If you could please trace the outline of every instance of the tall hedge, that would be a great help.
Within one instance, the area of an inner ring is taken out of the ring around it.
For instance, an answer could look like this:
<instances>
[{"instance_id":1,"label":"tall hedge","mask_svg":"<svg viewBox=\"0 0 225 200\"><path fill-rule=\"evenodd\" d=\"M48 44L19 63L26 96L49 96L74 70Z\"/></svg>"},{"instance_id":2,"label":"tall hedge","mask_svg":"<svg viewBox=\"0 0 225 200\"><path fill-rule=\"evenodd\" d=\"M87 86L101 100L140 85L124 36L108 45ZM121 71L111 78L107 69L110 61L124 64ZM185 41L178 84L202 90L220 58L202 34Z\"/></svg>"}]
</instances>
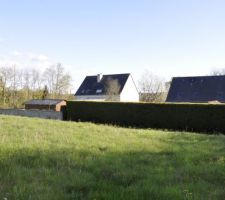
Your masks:
<instances>
[{"instance_id":1,"label":"tall hedge","mask_svg":"<svg viewBox=\"0 0 225 200\"><path fill-rule=\"evenodd\" d=\"M150 128L171 129L176 130L183 130L203 132L221 132L225 133L225 104L180 104L166 103L162 104L142 103L97 102L69 101L67 103L67 120L78 121L84 121L97 122L111 124L115 124L125 126L137 127Z\"/></svg>"}]
</instances>

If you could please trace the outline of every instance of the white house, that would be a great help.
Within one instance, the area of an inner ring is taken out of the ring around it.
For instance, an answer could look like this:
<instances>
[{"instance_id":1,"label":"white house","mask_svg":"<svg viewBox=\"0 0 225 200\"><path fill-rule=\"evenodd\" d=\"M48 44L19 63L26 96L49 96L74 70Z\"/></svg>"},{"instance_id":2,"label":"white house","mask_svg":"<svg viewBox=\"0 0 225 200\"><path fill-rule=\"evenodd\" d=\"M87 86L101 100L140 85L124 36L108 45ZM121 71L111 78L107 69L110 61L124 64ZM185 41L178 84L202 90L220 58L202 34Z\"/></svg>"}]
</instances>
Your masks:
<instances>
[{"instance_id":1,"label":"white house","mask_svg":"<svg viewBox=\"0 0 225 200\"><path fill-rule=\"evenodd\" d=\"M139 93L132 77L131 74L127 73L128 74L121 74L103 75L99 74L94 76L86 76L86 77L75 94L75 100L84 101L111 101L132 102L138 102L139 100Z\"/></svg>"}]
</instances>

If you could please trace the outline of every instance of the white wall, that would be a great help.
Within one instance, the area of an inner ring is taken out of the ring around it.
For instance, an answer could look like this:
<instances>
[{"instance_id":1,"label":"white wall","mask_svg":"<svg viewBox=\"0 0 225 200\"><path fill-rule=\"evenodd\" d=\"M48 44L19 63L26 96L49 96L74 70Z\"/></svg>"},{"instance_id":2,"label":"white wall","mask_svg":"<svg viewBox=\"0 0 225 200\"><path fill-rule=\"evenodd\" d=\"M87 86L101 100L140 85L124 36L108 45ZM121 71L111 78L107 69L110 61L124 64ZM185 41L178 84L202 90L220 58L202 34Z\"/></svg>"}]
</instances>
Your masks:
<instances>
[{"instance_id":1,"label":"white wall","mask_svg":"<svg viewBox=\"0 0 225 200\"><path fill-rule=\"evenodd\" d=\"M75 96L75 102L76 100L79 101L107 101L108 99L106 95L86 95L81 96ZM108 101L120 101L120 97L119 95L115 95L111 97L113 99Z\"/></svg>"},{"instance_id":2,"label":"white wall","mask_svg":"<svg viewBox=\"0 0 225 200\"><path fill-rule=\"evenodd\" d=\"M75 100L80 101L105 101L106 97L105 95L83 95L81 96L75 96Z\"/></svg>"},{"instance_id":3,"label":"white wall","mask_svg":"<svg viewBox=\"0 0 225 200\"><path fill-rule=\"evenodd\" d=\"M52 119L61 120L63 119L63 113L61 112L52 111L44 110L31 110L15 109L0 109L0 114L7 115L14 115L19 116L32 117L48 119Z\"/></svg>"},{"instance_id":4,"label":"white wall","mask_svg":"<svg viewBox=\"0 0 225 200\"><path fill-rule=\"evenodd\" d=\"M120 97L120 101L125 102L138 102L139 100L139 94L133 80L131 74L128 78L128 79L124 87L122 92L121 93Z\"/></svg>"}]
</instances>

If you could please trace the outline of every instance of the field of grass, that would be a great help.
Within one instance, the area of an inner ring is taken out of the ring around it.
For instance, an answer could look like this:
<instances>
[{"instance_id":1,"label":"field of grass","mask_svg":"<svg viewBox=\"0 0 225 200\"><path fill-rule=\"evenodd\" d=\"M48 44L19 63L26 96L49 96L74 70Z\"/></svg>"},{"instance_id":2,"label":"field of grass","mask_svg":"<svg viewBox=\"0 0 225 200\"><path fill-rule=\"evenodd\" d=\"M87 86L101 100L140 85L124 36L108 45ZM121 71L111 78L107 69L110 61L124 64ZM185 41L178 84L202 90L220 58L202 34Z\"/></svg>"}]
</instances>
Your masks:
<instances>
[{"instance_id":1,"label":"field of grass","mask_svg":"<svg viewBox=\"0 0 225 200\"><path fill-rule=\"evenodd\" d=\"M48 120L4 116L0 116L0 200L61 200L68 199L124 200L151 199L155 200L166 199L188 199L204 200L225 199L225 135L207 135L191 133L154 130L132 129L86 123L65 122Z\"/></svg>"}]
</instances>

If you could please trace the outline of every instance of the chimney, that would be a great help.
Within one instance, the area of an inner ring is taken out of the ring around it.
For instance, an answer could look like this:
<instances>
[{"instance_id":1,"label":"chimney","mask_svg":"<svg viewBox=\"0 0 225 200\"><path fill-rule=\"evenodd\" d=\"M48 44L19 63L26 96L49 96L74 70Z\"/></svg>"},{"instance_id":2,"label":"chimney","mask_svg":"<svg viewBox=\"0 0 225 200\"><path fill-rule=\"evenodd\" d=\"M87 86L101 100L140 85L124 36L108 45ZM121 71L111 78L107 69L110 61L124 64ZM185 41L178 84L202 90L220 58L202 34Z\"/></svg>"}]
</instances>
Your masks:
<instances>
[{"instance_id":1,"label":"chimney","mask_svg":"<svg viewBox=\"0 0 225 200\"><path fill-rule=\"evenodd\" d=\"M97 82L99 83L100 82L102 78L102 74L100 73L101 74L97 74Z\"/></svg>"}]
</instances>

